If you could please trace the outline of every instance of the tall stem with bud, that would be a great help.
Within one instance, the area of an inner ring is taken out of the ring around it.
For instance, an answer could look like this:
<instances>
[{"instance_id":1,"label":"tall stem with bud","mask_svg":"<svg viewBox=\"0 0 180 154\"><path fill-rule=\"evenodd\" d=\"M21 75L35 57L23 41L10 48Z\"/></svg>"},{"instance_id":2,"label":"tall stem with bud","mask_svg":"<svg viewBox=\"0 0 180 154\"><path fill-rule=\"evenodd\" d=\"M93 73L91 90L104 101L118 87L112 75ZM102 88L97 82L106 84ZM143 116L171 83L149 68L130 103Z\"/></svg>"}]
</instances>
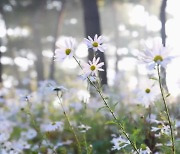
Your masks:
<instances>
[{"instance_id":1,"label":"tall stem with bud","mask_svg":"<svg viewBox=\"0 0 180 154\"><path fill-rule=\"evenodd\" d=\"M68 116L61 101L61 99L59 95L59 91L57 89L57 95L59 102L60 106L61 105L63 112L64 115L68 123L69 127L71 130L74 136L77 143L78 151L79 154L81 154L82 153L81 148L81 146L78 138L74 130L74 129L71 124Z\"/></svg>"},{"instance_id":2,"label":"tall stem with bud","mask_svg":"<svg viewBox=\"0 0 180 154\"><path fill-rule=\"evenodd\" d=\"M91 81L89 77L87 77L87 78L89 82L96 90L103 101L105 105L113 117L115 121L118 125L120 128L122 132L126 137L130 143L133 148L136 152L136 153L140 154L139 153L138 149L137 149L135 144L134 143L130 138L126 132L123 126L119 121L115 114L108 104L104 96L103 95L101 90ZM83 68L80 63L74 55L73 57L81 69L83 69Z\"/></svg>"}]
</instances>

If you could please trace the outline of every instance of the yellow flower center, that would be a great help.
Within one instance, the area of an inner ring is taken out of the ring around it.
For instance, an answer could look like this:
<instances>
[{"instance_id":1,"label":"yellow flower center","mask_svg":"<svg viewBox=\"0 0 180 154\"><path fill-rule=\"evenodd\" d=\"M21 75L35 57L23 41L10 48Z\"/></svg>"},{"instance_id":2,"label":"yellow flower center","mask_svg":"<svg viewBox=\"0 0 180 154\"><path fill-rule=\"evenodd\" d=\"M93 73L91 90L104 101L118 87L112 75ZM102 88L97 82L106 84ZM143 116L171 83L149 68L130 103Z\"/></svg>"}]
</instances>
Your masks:
<instances>
[{"instance_id":1,"label":"yellow flower center","mask_svg":"<svg viewBox=\"0 0 180 154\"><path fill-rule=\"evenodd\" d=\"M156 56L155 56L153 60L155 61L153 62L163 61L163 60L162 56L158 55Z\"/></svg>"},{"instance_id":2,"label":"yellow flower center","mask_svg":"<svg viewBox=\"0 0 180 154\"><path fill-rule=\"evenodd\" d=\"M145 91L146 93L150 93L151 91L148 87Z\"/></svg>"},{"instance_id":3,"label":"yellow flower center","mask_svg":"<svg viewBox=\"0 0 180 154\"><path fill-rule=\"evenodd\" d=\"M71 49L66 49L65 51L66 55L69 55L71 53Z\"/></svg>"},{"instance_id":4,"label":"yellow flower center","mask_svg":"<svg viewBox=\"0 0 180 154\"><path fill-rule=\"evenodd\" d=\"M92 70L90 71L94 71L96 68L96 66L95 65L91 65L90 69Z\"/></svg>"},{"instance_id":5,"label":"yellow flower center","mask_svg":"<svg viewBox=\"0 0 180 154\"><path fill-rule=\"evenodd\" d=\"M92 46L93 44L93 47L98 47L98 42L93 42Z\"/></svg>"}]
</instances>

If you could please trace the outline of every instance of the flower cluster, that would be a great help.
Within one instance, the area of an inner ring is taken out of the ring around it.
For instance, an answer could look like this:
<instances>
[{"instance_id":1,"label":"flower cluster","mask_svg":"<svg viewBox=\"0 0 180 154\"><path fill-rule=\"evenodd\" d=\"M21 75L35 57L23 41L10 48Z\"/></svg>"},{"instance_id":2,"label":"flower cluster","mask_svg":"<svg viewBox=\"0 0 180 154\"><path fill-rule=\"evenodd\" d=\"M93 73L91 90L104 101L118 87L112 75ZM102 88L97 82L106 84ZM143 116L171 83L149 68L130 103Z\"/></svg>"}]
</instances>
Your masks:
<instances>
[{"instance_id":1,"label":"flower cluster","mask_svg":"<svg viewBox=\"0 0 180 154\"><path fill-rule=\"evenodd\" d=\"M82 84L78 79L73 88L68 87L68 91L64 86L59 86L55 81L49 80L38 82L39 88L31 93L27 90L19 89L12 92L9 88L7 91L0 88L0 96L4 96L0 100L0 154L39 153L84 153L137 153L141 154L162 153L173 153L171 149L174 143L178 142L178 138L174 136L174 141L169 139L173 133L178 136L178 132L180 127L180 121L178 116L174 115L167 117L169 114L166 109L158 110L162 106L157 106L169 96L161 94L164 99L159 99L158 95L160 96L157 90L156 85L162 81L154 76L153 83L149 80L141 81L144 85L138 84L139 90L136 94L136 99L132 101L127 93L123 95L116 89L108 96L109 89L101 90L101 86L93 82L89 82L94 86L95 93L99 94L90 96L91 94L86 84ZM79 61L75 56L76 46L75 39L71 38L66 38L62 44L58 44L59 48L55 50L55 60L60 61L64 61L65 59L74 58L82 70L84 78L94 82L98 77L98 71L103 71L104 62L101 61L100 57L95 56L87 63ZM148 46L144 53L140 55L141 59L150 69L162 66L166 68L167 64L174 58L170 56L169 49L165 47L160 43L154 41L150 47ZM105 48L102 36L95 35L94 38L89 37L84 39L84 43L96 53L97 51L104 52ZM107 142L107 135L121 133L118 135L112 135L112 139ZM169 119L175 117L176 125L172 125ZM179 113L179 108L174 112L172 107L170 113ZM139 102L143 107L133 104ZM105 102L103 107L100 101ZM180 151L177 146L175 151ZM83 91L81 86L85 86ZM119 129L114 129L117 125ZM23 99L19 99L22 95ZM153 142L153 145L148 144ZM157 88L160 90L161 86ZM172 132L172 127L174 131Z\"/></svg>"},{"instance_id":2,"label":"flower cluster","mask_svg":"<svg viewBox=\"0 0 180 154\"><path fill-rule=\"evenodd\" d=\"M64 59L73 57L81 68L83 72L83 75L82 75L84 79L95 80L98 75L99 70L100 71L104 71L103 67L105 62L101 62L100 57L97 57L95 53L92 61L90 60L87 62L89 63L79 62L74 55L75 51L75 43L74 39L70 38L67 38L65 42L65 46L59 45L59 50L58 48L55 52L55 59L62 61ZM168 47L163 46L162 43L160 39L154 39L151 44L147 44L145 49L143 53L139 53L141 54L137 56L141 61L142 62L146 64L148 69L151 70L157 67L158 69L158 76L159 74L159 66L163 67L165 69L174 57L170 55L170 48ZM154 85L147 85L144 89L137 93L138 103L142 103L145 108L150 108L150 105L155 103L158 93ZM99 52L104 52L106 48L102 36L99 36L99 38L97 34L92 39L89 35L88 38L83 39L85 44L86 44L88 48L92 49L94 52L101 51ZM123 134L128 138L125 138L121 136L118 137L114 136L111 142L113 145L112 150L120 150L124 148L129 145L133 146L132 141L127 137L128 135L127 133ZM157 128L153 127L149 130L152 132L160 132L163 134L172 135L172 129L170 134L170 128L172 128L168 125L163 125L163 127L161 128ZM146 153L149 154L151 153L151 150L146 146L144 147L139 149L139 153L144 154ZM84 125L80 125L78 128L82 131L80 132L85 132L89 129L91 128L91 127ZM109 107L105 101L105 104L108 109ZM138 150L134 147L135 153ZM160 77L159 75L159 82L161 82ZM161 90L161 86L160 84L160 88ZM111 110L110 108L110 112L112 112ZM170 120L169 123L171 125ZM162 95L164 98L163 93ZM168 112L167 109L166 112ZM114 117L114 112L113 115ZM161 92L162 93L162 89Z\"/></svg>"},{"instance_id":3,"label":"flower cluster","mask_svg":"<svg viewBox=\"0 0 180 154\"><path fill-rule=\"evenodd\" d=\"M70 37L65 39L64 45L58 44L57 43L58 49L55 50L55 60L62 61L66 59L66 58L70 58L74 56L74 53L76 48L75 39L74 39ZM83 63L82 65L83 73L82 77L86 79L88 77L97 76L99 70L100 71L105 71L102 68L102 67L104 64L104 62L100 62L100 57L94 57L93 59L88 61L88 63ZM102 36L98 36L96 33L93 40L89 35L87 40L85 37L84 42L88 48L92 48L94 51L95 52L99 50L100 52L104 52L106 47L105 46L104 42L103 44L103 40Z\"/></svg>"}]
</instances>

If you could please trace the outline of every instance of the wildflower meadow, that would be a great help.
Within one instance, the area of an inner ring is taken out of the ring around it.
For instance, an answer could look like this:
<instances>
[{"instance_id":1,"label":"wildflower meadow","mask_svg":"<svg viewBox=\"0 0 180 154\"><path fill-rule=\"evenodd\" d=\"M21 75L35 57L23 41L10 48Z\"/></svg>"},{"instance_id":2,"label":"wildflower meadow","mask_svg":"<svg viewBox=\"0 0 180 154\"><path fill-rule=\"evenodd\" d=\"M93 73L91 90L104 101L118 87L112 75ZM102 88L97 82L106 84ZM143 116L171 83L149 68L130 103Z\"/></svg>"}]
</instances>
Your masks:
<instances>
[{"instance_id":1,"label":"wildflower meadow","mask_svg":"<svg viewBox=\"0 0 180 154\"><path fill-rule=\"evenodd\" d=\"M114 97L109 90L101 86L98 71L105 71L101 68L104 64L98 56L96 59L96 51L105 52L105 45L103 41L103 37L96 34L93 38L83 39L88 48L92 48L94 56L93 60L87 63L77 58L74 53L75 49L75 39L71 37L65 39L63 45L59 44L55 52L55 61L58 63L71 58L78 64L80 72L79 76L79 82L86 82L85 86L81 89L68 86L68 88L58 84L53 81L42 81L37 91L30 93L25 90L17 90L13 92L4 88L0 92L6 95L16 95L16 101L7 99L2 99L0 136L1 146L1 153L89 153L98 152L102 153L114 151L120 151L123 153L139 153L143 154L158 153L175 153L179 151L178 142L178 132L179 122L175 114L169 114L173 109L169 101L170 94L163 88L160 70L161 66L165 69L170 62L177 57L171 56L170 50L162 45L161 40L154 39L151 43L152 47L147 47L144 51L139 53L137 57L141 62L146 64L148 69L155 72L155 78L147 78L148 85L138 91L135 96L135 101L130 103L123 102L121 98ZM118 96L118 91L112 92Z\"/></svg>"}]
</instances>

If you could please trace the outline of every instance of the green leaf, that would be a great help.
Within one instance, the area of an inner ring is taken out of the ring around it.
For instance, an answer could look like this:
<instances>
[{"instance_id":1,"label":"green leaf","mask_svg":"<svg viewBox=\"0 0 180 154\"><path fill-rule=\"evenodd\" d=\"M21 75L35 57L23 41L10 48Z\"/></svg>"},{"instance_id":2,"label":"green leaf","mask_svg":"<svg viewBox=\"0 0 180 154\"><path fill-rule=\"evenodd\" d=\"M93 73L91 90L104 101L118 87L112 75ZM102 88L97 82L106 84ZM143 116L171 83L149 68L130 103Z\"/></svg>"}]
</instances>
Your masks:
<instances>
[{"instance_id":1,"label":"green leaf","mask_svg":"<svg viewBox=\"0 0 180 154\"><path fill-rule=\"evenodd\" d=\"M113 111L117 105L119 102L116 102L113 106Z\"/></svg>"},{"instance_id":2,"label":"green leaf","mask_svg":"<svg viewBox=\"0 0 180 154\"><path fill-rule=\"evenodd\" d=\"M97 109L99 110L95 111L98 112L103 109L108 107L104 106L103 106Z\"/></svg>"},{"instance_id":3,"label":"green leaf","mask_svg":"<svg viewBox=\"0 0 180 154\"><path fill-rule=\"evenodd\" d=\"M146 146L147 147L145 144L141 144L141 146L142 150L146 150Z\"/></svg>"},{"instance_id":4,"label":"green leaf","mask_svg":"<svg viewBox=\"0 0 180 154\"><path fill-rule=\"evenodd\" d=\"M172 94L168 93L166 96L166 98L170 96Z\"/></svg>"},{"instance_id":5,"label":"green leaf","mask_svg":"<svg viewBox=\"0 0 180 154\"><path fill-rule=\"evenodd\" d=\"M107 100L110 98L107 96L105 96L104 99Z\"/></svg>"},{"instance_id":6,"label":"green leaf","mask_svg":"<svg viewBox=\"0 0 180 154\"><path fill-rule=\"evenodd\" d=\"M114 125L118 124L116 122L111 120L112 121L108 121L104 124L109 125L111 125L116 124Z\"/></svg>"},{"instance_id":7,"label":"green leaf","mask_svg":"<svg viewBox=\"0 0 180 154\"><path fill-rule=\"evenodd\" d=\"M159 80L155 77L150 77L149 79L158 81Z\"/></svg>"}]
</instances>

